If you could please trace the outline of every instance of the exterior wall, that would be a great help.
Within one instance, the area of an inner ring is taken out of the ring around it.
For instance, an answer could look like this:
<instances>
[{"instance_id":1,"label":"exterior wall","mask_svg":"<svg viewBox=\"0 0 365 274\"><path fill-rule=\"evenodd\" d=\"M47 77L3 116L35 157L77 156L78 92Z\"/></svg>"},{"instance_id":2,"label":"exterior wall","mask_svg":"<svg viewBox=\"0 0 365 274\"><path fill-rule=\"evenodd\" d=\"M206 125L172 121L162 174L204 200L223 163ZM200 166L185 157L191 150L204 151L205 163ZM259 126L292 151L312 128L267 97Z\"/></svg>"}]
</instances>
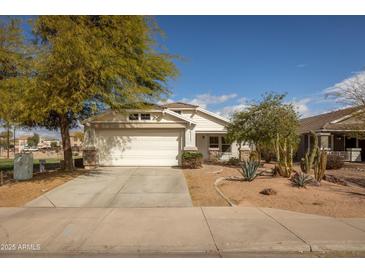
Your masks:
<instances>
[{"instance_id":1,"label":"exterior wall","mask_svg":"<svg viewBox=\"0 0 365 274\"><path fill-rule=\"evenodd\" d=\"M188 110L183 110L185 111L181 111L181 115L190 119L197 123L196 124L195 130L198 131L226 131L225 127L226 123L216 118L206 114L198 111Z\"/></svg>"},{"instance_id":2,"label":"exterior wall","mask_svg":"<svg viewBox=\"0 0 365 274\"><path fill-rule=\"evenodd\" d=\"M196 135L196 143L198 151L202 153L203 155L203 159L205 160L209 159L209 137L213 136L217 136L222 137L220 136L225 136L225 134L205 134L201 133ZM222 153L221 148L221 138L219 138L219 151L222 160L227 160L232 157L239 158L239 150L238 146L236 142L231 143L231 152L228 152Z\"/></svg>"}]
</instances>

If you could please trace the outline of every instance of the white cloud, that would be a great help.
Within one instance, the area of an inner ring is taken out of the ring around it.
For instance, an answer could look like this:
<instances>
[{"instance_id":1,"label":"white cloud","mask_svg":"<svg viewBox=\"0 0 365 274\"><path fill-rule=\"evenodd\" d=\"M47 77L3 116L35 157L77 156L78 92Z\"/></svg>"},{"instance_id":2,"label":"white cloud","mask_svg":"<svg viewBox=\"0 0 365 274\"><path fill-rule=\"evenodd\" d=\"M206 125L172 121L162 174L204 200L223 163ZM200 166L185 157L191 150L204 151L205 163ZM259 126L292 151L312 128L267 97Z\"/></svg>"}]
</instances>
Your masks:
<instances>
[{"instance_id":1,"label":"white cloud","mask_svg":"<svg viewBox=\"0 0 365 274\"><path fill-rule=\"evenodd\" d=\"M246 98L241 98L238 100L238 104L227 106L215 112L220 115L227 118L230 118L233 114L235 112L244 110L248 105L247 100Z\"/></svg>"},{"instance_id":2,"label":"white cloud","mask_svg":"<svg viewBox=\"0 0 365 274\"><path fill-rule=\"evenodd\" d=\"M300 115L301 117L305 117L310 115L311 114L310 111L308 104L311 103L312 99L310 98L304 98L302 99L298 99L300 100L293 99L292 102L293 105L296 110Z\"/></svg>"},{"instance_id":3,"label":"white cloud","mask_svg":"<svg viewBox=\"0 0 365 274\"><path fill-rule=\"evenodd\" d=\"M216 96L217 95L212 95L209 93L205 93L201 94L198 94L195 98L191 99L184 98L182 101L188 103L201 106L203 108L207 108L208 105L211 105L220 104L237 97L237 94L233 93L228 94L224 94Z\"/></svg>"},{"instance_id":4,"label":"white cloud","mask_svg":"<svg viewBox=\"0 0 365 274\"><path fill-rule=\"evenodd\" d=\"M365 100L365 70L360 72L355 72L355 75L347 78L339 82L328 88L323 91L326 97L335 99L336 102L342 103L346 105L351 105L358 104L360 100Z\"/></svg>"},{"instance_id":5,"label":"white cloud","mask_svg":"<svg viewBox=\"0 0 365 274\"><path fill-rule=\"evenodd\" d=\"M175 101L169 98L166 99L164 99L157 102L158 105L161 105L171 103Z\"/></svg>"},{"instance_id":6,"label":"white cloud","mask_svg":"<svg viewBox=\"0 0 365 274\"><path fill-rule=\"evenodd\" d=\"M299 63L301 64L297 64L296 67L299 68L303 68L309 66L307 64Z\"/></svg>"},{"instance_id":7,"label":"white cloud","mask_svg":"<svg viewBox=\"0 0 365 274\"><path fill-rule=\"evenodd\" d=\"M306 117L312 115L309 105L312 101L312 99L310 98L304 98L302 99L295 99L291 100L291 102L298 113L299 113L301 117ZM238 104L227 106L217 111L218 114L228 118L231 117L234 112L244 110L249 104L247 99L245 98L241 98L238 102Z\"/></svg>"}]
</instances>

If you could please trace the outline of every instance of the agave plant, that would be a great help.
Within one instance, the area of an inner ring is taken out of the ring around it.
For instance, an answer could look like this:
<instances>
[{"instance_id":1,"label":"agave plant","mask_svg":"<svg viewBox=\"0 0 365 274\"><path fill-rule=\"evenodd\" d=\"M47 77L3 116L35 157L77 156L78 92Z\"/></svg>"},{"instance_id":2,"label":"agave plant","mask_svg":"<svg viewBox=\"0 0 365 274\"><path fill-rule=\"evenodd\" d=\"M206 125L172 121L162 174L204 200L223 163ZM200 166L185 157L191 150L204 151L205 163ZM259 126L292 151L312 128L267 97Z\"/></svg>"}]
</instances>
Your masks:
<instances>
[{"instance_id":1,"label":"agave plant","mask_svg":"<svg viewBox=\"0 0 365 274\"><path fill-rule=\"evenodd\" d=\"M244 161L242 165L241 164L242 174L243 176L245 181L249 181L250 182L254 180L258 175L257 170L259 166L259 162L252 159L250 160Z\"/></svg>"},{"instance_id":2,"label":"agave plant","mask_svg":"<svg viewBox=\"0 0 365 274\"><path fill-rule=\"evenodd\" d=\"M303 187L305 188L307 184L313 181L313 179L310 175L300 172L299 173L295 173L291 180L292 180L293 187L294 186L299 187Z\"/></svg>"}]
</instances>

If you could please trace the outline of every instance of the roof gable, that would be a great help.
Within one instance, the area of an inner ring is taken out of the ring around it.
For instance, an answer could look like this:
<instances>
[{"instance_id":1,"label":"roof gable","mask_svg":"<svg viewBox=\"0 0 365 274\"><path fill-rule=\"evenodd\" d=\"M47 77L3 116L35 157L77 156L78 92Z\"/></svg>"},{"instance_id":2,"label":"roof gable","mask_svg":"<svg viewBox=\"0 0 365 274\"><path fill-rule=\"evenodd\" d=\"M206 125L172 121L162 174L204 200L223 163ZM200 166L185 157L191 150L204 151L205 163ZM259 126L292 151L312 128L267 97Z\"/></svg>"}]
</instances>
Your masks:
<instances>
[{"instance_id":1,"label":"roof gable","mask_svg":"<svg viewBox=\"0 0 365 274\"><path fill-rule=\"evenodd\" d=\"M343 122L352 117L356 119L354 115L357 113L364 111L364 107L360 106L356 107L347 108L335 111L314 116L306 118L300 120L300 133L306 133L311 131L328 130L335 130L338 126L338 130L344 130L347 126L349 131L352 128L346 123L341 123L341 127L339 122Z\"/></svg>"},{"instance_id":2,"label":"roof gable","mask_svg":"<svg viewBox=\"0 0 365 274\"><path fill-rule=\"evenodd\" d=\"M197 105L194 105L182 102L171 102L173 103L168 103L161 106L163 107L171 109L194 109L198 107Z\"/></svg>"}]
</instances>

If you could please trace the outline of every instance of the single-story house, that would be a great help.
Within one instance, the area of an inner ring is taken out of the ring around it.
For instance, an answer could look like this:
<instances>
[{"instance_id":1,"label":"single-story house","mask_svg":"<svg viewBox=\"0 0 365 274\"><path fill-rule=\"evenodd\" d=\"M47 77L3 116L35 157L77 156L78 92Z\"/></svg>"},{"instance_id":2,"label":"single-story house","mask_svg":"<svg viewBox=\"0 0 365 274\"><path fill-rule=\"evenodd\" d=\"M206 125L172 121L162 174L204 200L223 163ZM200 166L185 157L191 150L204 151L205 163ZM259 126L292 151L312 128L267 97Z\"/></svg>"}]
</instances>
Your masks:
<instances>
[{"instance_id":1,"label":"single-story house","mask_svg":"<svg viewBox=\"0 0 365 274\"><path fill-rule=\"evenodd\" d=\"M181 156L184 151L198 151L202 153L204 159L209 159L212 154L223 160L227 160L231 157L239 157L238 147L236 143L230 144L226 138L228 119L195 105L179 102L157 105L145 110L135 109L128 110L124 113L118 113L110 110L86 120L83 122L85 134L84 139L84 158L92 158L96 165L105 166L181 166Z\"/></svg>"},{"instance_id":2,"label":"single-story house","mask_svg":"<svg viewBox=\"0 0 365 274\"><path fill-rule=\"evenodd\" d=\"M310 133L313 130L318 137L318 144L321 149L325 149L331 154L338 154L346 161L365 161L365 111L364 107L351 107L302 119L300 121L300 127L299 131L300 135L300 143L297 155L299 159L304 156L313 143L314 141Z\"/></svg>"}]
</instances>

